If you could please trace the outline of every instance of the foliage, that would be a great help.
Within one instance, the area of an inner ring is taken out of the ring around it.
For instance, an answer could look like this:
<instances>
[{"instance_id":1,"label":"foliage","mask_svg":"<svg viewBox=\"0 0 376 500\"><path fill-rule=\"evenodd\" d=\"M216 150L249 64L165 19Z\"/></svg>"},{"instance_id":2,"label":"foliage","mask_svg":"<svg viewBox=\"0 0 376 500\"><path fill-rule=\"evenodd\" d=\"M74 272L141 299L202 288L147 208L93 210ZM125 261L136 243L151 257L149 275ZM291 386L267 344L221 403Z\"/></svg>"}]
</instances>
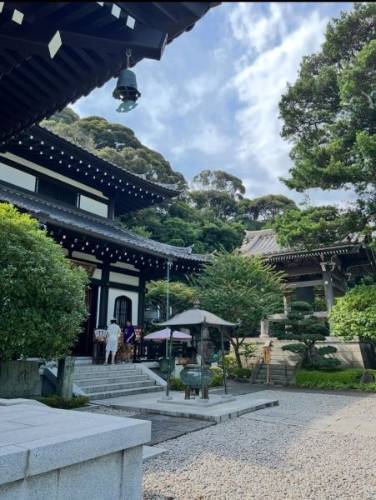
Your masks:
<instances>
[{"instance_id":1,"label":"foliage","mask_svg":"<svg viewBox=\"0 0 376 500\"><path fill-rule=\"evenodd\" d=\"M89 398L85 396L74 396L71 398L63 398L62 396L54 395L48 396L35 398L40 402L48 406L55 408L67 409L71 409L83 407L87 405L89 401Z\"/></svg>"},{"instance_id":2,"label":"foliage","mask_svg":"<svg viewBox=\"0 0 376 500\"><path fill-rule=\"evenodd\" d=\"M210 384L210 387L219 387L223 385L223 371L221 368L217 367L211 367L210 370L212 372L213 376L212 380Z\"/></svg>"},{"instance_id":3,"label":"foliage","mask_svg":"<svg viewBox=\"0 0 376 500\"><path fill-rule=\"evenodd\" d=\"M62 357L70 351L86 314L85 305L85 285L87 281L86 273L81 268L73 268L71 263L65 258L62 248L46 235L45 231L40 229L37 221L26 214L22 214L10 204L2 203L0 207L0 275L0 360L9 360L32 356L48 359Z\"/></svg>"},{"instance_id":4,"label":"foliage","mask_svg":"<svg viewBox=\"0 0 376 500\"><path fill-rule=\"evenodd\" d=\"M332 206L321 206L308 208L304 210L293 210L287 211L281 215L277 216L273 223L273 227L277 234L278 242L284 247L288 247L296 249L310 249L334 243L342 240L350 233L364 227L365 222L362 215L359 211L343 212Z\"/></svg>"},{"instance_id":5,"label":"foliage","mask_svg":"<svg viewBox=\"0 0 376 500\"><path fill-rule=\"evenodd\" d=\"M246 189L241 179L224 171L218 170L203 170L193 178L193 183L201 189L199 190L208 190L226 193L233 198L241 198L245 193Z\"/></svg>"},{"instance_id":6,"label":"foliage","mask_svg":"<svg viewBox=\"0 0 376 500\"><path fill-rule=\"evenodd\" d=\"M362 383L361 380L364 370L354 368L349 369L330 371L303 370L298 370L296 377L296 383L297 387L324 389L334 389L343 390L350 389L376 392L376 383ZM368 370L375 376L376 376L376 370Z\"/></svg>"},{"instance_id":7,"label":"foliage","mask_svg":"<svg viewBox=\"0 0 376 500\"><path fill-rule=\"evenodd\" d=\"M374 206L376 199L375 165L376 135L376 4L372 2L354 3L353 10L342 13L340 17L332 20L327 27L324 44L319 52L303 58L296 82L288 87L280 102L280 111L283 122L282 136L292 143L291 157L294 163L285 182L289 187L301 191L311 188L334 189L351 187L357 191L361 208L365 210L370 219L374 219Z\"/></svg>"},{"instance_id":8,"label":"foliage","mask_svg":"<svg viewBox=\"0 0 376 500\"><path fill-rule=\"evenodd\" d=\"M177 184L180 188L184 188L186 184L184 177L179 173L173 170L168 162L158 153L144 146L137 138L132 130L120 124L110 123L104 118L93 116L85 118L80 117L68 108L54 115L41 124L53 132L97 154L103 158L133 173L144 175L147 179L167 184Z\"/></svg>"},{"instance_id":9,"label":"foliage","mask_svg":"<svg viewBox=\"0 0 376 500\"><path fill-rule=\"evenodd\" d=\"M229 330L225 329L225 334L233 347L238 366L242 366L239 350L243 344L246 336L256 335L261 320L270 314L274 313L281 307L282 301L281 285L282 275L273 271L273 268L258 258L251 258L234 254L224 253L216 256L211 262L206 265L200 275L192 278L191 283L196 290L202 307L218 315L228 321L236 323L240 320L240 326Z\"/></svg>"},{"instance_id":10,"label":"foliage","mask_svg":"<svg viewBox=\"0 0 376 500\"><path fill-rule=\"evenodd\" d=\"M338 298L331 311L329 319L332 333L336 336L341 337L346 340L350 340L355 336L363 337L375 341L376 339L376 286L372 285L360 284L351 289L342 297Z\"/></svg>"},{"instance_id":11,"label":"foliage","mask_svg":"<svg viewBox=\"0 0 376 500\"><path fill-rule=\"evenodd\" d=\"M230 373L231 377L238 381L245 382L249 381L252 373L252 370L248 368L239 367L235 367Z\"/></svg>"},{"instance_id":12,"label":"foliage","mask_svg":"<svg viewBox=\"0 0 376 500\"><path fill-rule=\"evenodd\" d=\"M195 289L182 282L170 282L169 285L170 305L172 310L172 315L194 306L193 305L196 297ZM159 308L162 318L166 318L166 303L167 281L163 280L153 281L148 283L146 295L147 304L151 306L154 309Z\"/></svg>"},{"instance_id":13,"label":"foliage","mask_svg":"<svg viewBox=\"0 0 376 500\"><path fill-rule=\"evenodd\" d=\"M167 184L175 184L182 193L177 199L166 201L157 206L150 207L120 217L120 223L137 234L165 243L186 247L191 246L196 253L209 253L215 251L232 251L243 243L245 229L259 229L277 214L289 207L295 207L294 201L280 195L270 195L253 200L245 198L245 187L239 178L221 170L204 170L195 176L190 190L183 175L173 169L169 163L161 154L148 148L141 143L132 130L120 124L111 123L103 118L95 116L81 118L69 107L42 122L45 127L78 145L87 149L109 162L152 181Z\"/></svg>"},{"instance_id":14,"label":"foliage","mask_svg":"<svg viewBox=\"0 0 376 500\"><path fill-rule=\"evenodd\" d=\"M183 383L180 379L175 377L171 377L170 380L170 390L178 391L182 391L185 389L185 385Z\"/></svg>"},{"instance_id":15,"label":"foliage","mask_svg":"<svg viewBox=\"0 0 376 500\"><path fill-rule=\"evenodd\" d=\"M240 351L239 350L240 355L244 357L246 362L246 365L248 365L249 361L253 356L257 349L257 344L249 342L244 342Z\"/></svg>"},{"instance_id":16,"label":"foliage","mask_svg":"<svg viewBox=\"0 0 376 500\"><path fill-rule=\"evenodd\" d=\"M295 340L299 343L284 345L281 349L302 355L302 363L304 367L323 369L335 368L339 365L339 361L334 358L328 358L325 356L336 352L336 348L330 346L316 347L316 342L325 340L325 337L328 333L328 329L324 323L313 315L312 307L308 302L296 301L291 303L291 309L286 318L281 324L282 328L279 332L276 332L276 337L281 340Z\"/></svg>"},{"instance_id":17,"label":"foliage","mask_svg":"<svg viewBox=\"0 0 376 500\"><path fill-rule=\"evenodd\" d=\"M295 202L287 197L282 195L276 195L271 194L252 199L244 199L239 202L239 208L240 216L243 220L246 219L256 221L262 220L263 221L273 221L277 215L280 215L290 210L297 209Z\"/></svg>"}]
</instances>

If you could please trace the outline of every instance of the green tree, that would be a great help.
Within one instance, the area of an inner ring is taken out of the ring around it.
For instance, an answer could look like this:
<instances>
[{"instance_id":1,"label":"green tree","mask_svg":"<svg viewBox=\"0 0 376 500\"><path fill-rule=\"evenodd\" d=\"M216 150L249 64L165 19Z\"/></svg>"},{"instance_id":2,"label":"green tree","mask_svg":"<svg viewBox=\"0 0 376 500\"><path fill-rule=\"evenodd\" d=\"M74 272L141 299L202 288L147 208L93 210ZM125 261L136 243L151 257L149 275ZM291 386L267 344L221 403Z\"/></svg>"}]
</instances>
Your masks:
<instances>
[{"instance_id":1,"label":"green tree","mask_svg":"<svg viewBox=\"0 0 376 500\"><path fill-rule=\"evenodd\" d=\"M224 171L218 170L203 170L193 178L193 182L199 190L210 190L223 192L229 194L233 198L241 198L245 193L246 189L241 179Z\"/></svg>"},{"instance_id":2,"label":"green tree","mask_svg":"<svg viewBox=\"0 0 376 500\"><path fill-rule=\"evenodd\" d=\"M256 336L261 320L270 314L274 313L282 307L282 296L281 287L282 275L273 271L272 267L257 258L251 258L228 253L224 253L215 257L212 262L208 263L200 275L192 279L192 284L196 290L202 307L216 314L229 321L234 322L241 321L240 326L225 334L233 347L238 366L242 366L240 351L247 336Z\"/></svg>"},{"instance_id":3,"label":"green tree","mask_svg":"<svg viewBox=\"0 0 376 500\"><path fill-rule=\"evenodd\" d=\"M312 308L309 303L301 301L294 301L291 305L291 309L287 316L286 320L280 323L279 329L276 333L276 337L281 340L295 340L299 343L284 345L281 349L302 355L302 365L307 368L326 369L335 367L339 365L339 361L334 358L327 358L326 355L334 353L338 350L332 346L316 347L316 342L323 341L328 334L328 328L322 321L314 316Z\"/></svg>"},{"instance_id":4,"label":"green tree","mask_svg":"<svg viewBox=\"0 0 376 500\"><path fill-rule=\"evenodd\" d=\"M352 340L356 335L376 342L376 285L360 284L348 291L343 297L337 298L336 302L331 311L329 319L332 333L336 336L341 337L345 340Z\"/></svg>"},{"instance_id":5,"label":"green tree","mask_svg":"<svg viewBox=\"0 0 376 500\"><path fill-rule=\"evenodd\" d=\"M280 215L289 210L298 209L294 201L283 195L275 195L271 194L253 199L244 199L239 201L239 212L241 220L264 221L273 221L277 215Z\"/></svg>"},{"instance_id":6,"label":"green tree","mask_svg":"<svg viewBox=\"0 0 376 500\"><path fill-rule=\"evenodd\" d=\"M283 122L282 136L292 143L291 157L294 163L288 178L284 180L289 187L301 191L310 188L335 189L352 187L358 193L362 208L366 210L369 218L374 219L374 208L376 193L375 170L376 134L376 4L371 2L354 3L354 9L344 13L338 18L329 23L321 50L317 53L303 58L296 82L288 87L280 102L280 111Z\"/></svg>"},{"instance_id":7,"label":"green tree","mask_svg":"<svg viewBox=\"0 0 376 500\"><path fill-rule=\"evenodd\" d=\"M146 301L147 305L155 309L158 308L161 314L163 321L166 317L166 300L167 290L169 289L170 304L173 315L178 313L193 306L196 296L195 290L184 282L171 282L168 284L166 280L159 280L155 281L150 281L147 285Z\"/></svg>"},{"instance_id":8,"label":"green tree","mask_svg":"<svg viewBox=\"0 0 376 500\"><path fill-rule=\"evenodd\" d=\"M288 247L298 249L309 249L327 245L343 240L350 233L364 228L364 216L358 211L344 212L332 206L321 206L319 207L311 207L304 210L290 210L276 217L272 225L276 232L278 241L283 247Z\"/></svg>"},{"instance_id":9,"label":"green tree","mask_svg":"<svg viewBox=\"0 0 376 500\"><path fill-rule=\"evenodd\" d=\"M11 205L2 202L0 209L0 360L17 359L21 357L35 356L47 359L63 357L70 352L86 314L85 303L85 285L87 281L87 275L82 269L73 267L65 257L61 247L46 235L45 231L40 229L37 221L26 214L21 214Z\"/></svg>"},{"instance_id":10,"label":"green tree","mask_svg":"<svg viewBox=\"0 0 376 500\"><path fill-rule=\"evenodd\" d=\"M42 125L57 134L115 164L120 167L137 174L144 175L146 179L167 184L175 184L181 189L186 189L186 182L183 175L173 170L169 163L161 154L146 147L141 143L132 130L120 124L110 123L106 119L95 116L81 118L68 107L61 112L54 115L47 120L43 121Z\"/></svg>"}]
</instances>

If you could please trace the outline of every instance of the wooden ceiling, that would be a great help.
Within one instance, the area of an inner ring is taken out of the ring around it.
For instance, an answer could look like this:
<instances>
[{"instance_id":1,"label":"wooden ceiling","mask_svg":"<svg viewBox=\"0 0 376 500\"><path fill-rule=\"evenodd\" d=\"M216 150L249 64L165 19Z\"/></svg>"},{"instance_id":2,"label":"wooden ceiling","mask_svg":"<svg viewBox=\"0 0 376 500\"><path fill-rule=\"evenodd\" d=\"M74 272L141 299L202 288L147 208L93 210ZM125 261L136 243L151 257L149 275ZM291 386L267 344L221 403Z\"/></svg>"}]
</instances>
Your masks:
<instances>
[{"instance_id":1,"label":"wooden ceiling","mask_svg":"<svg viewBox=\"0 0 376 500\"><path fill-rule=\"evenodd\" d=\"M164 2L160 3L146 2L72 2L0 2L0 141L4 143L18 132L63 108L119 74L126 64L126 49L132 48L131 67L144 58L160 59L166 44L185 31L189 30L209 9L219 3L199 2Z\"/></svg>"}]
</instances>

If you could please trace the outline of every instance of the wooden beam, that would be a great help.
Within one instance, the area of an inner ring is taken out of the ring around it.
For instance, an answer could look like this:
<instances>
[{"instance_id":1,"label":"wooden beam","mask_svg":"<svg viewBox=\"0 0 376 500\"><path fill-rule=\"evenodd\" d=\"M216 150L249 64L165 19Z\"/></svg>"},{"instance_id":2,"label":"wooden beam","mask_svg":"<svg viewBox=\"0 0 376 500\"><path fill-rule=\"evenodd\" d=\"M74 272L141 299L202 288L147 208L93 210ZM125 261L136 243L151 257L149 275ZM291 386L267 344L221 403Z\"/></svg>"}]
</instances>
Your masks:
<instances>
[{"instance_id":1,"label":"wooden beam","mask_svg":"<svg viewBox=\"0 0 376 500\"><path fill-rule=\"evenodd\" d=\"M293 289L307 287L322 286L324 282L320 279L315 279L317 280L302 281L298 282L289 282L284 285L285 288L289 289Z\"/></svg>"}]
</instances>

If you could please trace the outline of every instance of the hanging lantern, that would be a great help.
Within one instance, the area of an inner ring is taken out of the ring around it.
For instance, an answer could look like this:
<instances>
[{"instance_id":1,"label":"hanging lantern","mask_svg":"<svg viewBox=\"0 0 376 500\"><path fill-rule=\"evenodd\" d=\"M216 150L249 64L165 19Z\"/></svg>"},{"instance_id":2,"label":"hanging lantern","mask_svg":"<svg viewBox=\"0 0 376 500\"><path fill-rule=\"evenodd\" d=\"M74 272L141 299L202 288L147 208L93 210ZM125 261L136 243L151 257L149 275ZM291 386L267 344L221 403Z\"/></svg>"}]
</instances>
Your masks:
<instances>
[{"instance_id":1,"label":"hanging lantern","mask_svg":"<svg viewBox=\"0 0 376 500\"><path fill-rule=\"evenodd\" d=\"M113 92L113 97L122 101L117 110L119 112L127 112L133 109L137 106L137 101L141 94L137 87L137 82L135 73L129 69L128 70L131 51L129 50L126 51L127 59L126 68L121 71L118 78L117 84Z\"/></svg>"}]
</instances>

